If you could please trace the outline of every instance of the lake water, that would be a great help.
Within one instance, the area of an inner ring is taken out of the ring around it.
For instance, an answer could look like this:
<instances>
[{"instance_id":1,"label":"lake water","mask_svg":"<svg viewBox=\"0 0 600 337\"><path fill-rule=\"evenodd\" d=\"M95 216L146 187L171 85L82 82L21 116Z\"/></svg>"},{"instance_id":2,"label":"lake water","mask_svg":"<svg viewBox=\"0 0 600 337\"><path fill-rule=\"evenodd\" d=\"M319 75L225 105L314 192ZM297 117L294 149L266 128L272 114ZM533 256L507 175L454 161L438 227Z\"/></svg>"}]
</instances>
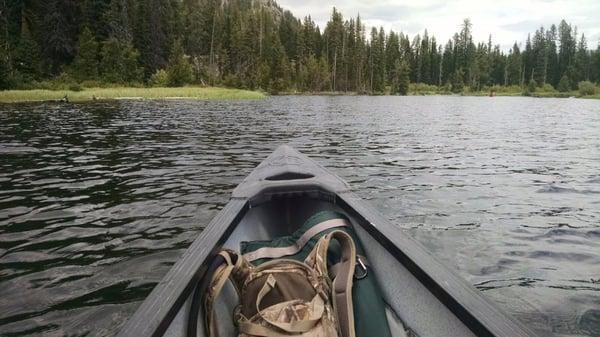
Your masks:
<instances>
[{"instance_id":1,"label":"lake water","mask_svg":"<svg viewBox=\"0 0 600 337\"><path fill-rule=\"evenodd\" d=\"M600 100L481 97L271 97L264 100L240 102L170 101L145 102L133 101L68 105L50 104L0 105L0 335L97 336L114 335L154 286L226 202L232 189L277 146L287 142L308 154L348 181L359 195L371 202L377 209L499 305L544 336L600 336Z\"/></svg>"}]
</instances>

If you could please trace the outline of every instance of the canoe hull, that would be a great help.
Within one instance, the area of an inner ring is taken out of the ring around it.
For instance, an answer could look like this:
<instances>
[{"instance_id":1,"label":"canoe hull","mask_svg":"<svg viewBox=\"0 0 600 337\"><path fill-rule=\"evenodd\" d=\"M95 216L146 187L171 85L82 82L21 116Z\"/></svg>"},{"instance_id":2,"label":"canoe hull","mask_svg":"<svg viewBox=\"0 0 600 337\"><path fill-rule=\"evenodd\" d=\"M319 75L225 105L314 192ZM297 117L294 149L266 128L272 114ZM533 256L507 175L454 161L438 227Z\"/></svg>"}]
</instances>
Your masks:
<instances>
[{"instance_id":1,"label":"canoe hull","mask_svg":"<svg viewBox=\"0 0 600 337\"><path fill-rule=\"evenodd\" d=\"M233 191L231 200L209 224L142 304L120 332L119 336L185 336L189 314L195 288L201 283L212 257L222 247L239 249L239 241L265 239L289 234L314 212L321 210L335 210L348 216L367 251L370 260L374 262L374 269L391 310L421 336L482 336L523 337L536 335L515 319L498 308L495 304L484 298L480 292L429 254L419 243L407 236L352 191L347 183L310 159L288 146L281 146L266 159Z\"/></svg>"}]
</instances>

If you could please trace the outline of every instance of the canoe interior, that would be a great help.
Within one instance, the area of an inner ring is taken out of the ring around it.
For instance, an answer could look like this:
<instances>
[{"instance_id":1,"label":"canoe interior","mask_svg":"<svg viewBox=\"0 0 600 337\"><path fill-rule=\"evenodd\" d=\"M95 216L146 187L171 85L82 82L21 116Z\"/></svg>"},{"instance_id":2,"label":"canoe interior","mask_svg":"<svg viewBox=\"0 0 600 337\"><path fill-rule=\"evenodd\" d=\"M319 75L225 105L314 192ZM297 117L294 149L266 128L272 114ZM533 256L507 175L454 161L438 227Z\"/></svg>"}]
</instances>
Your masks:
<instances>
[{"instance_id":1,"label":"canoe interior","mask_svg":"<svg viewBox=\"0 0 600 337\"><path fill-rule=\"evenodd\" d=\"M273 199L248 209L223 246L238 251L240 241L265 240L291 234L307 219L316 212L326 210L334 210L347 215L350 220L366 251L367 258L372 270L376 275L389 311L390 326L397 326L403 323L415 332L421 337L448 336L476 336L467 326L404 266L370 235L356 217L330 198L289 196ZM230 284L224 291L217 305L221 336L236 336L231 319L233 309L238 302L237 296ZM186 336L187 321L191 303L191 295L170 325L164 335L173 337ZM198 322L198 336L205 336L201 315ZM396 331L395 336L404 336L402 331ZM400 322L390 317L400 317Z\"/></svg>"}]
</instances>

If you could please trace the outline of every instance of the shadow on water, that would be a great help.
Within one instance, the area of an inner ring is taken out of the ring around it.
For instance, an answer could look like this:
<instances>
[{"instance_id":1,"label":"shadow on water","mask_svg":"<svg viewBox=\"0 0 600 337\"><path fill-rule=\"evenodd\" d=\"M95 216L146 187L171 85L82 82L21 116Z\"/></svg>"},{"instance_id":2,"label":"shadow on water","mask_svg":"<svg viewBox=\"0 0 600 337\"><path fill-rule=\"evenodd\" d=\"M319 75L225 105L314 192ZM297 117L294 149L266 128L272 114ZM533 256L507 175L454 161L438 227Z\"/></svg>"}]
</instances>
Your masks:
<instances>
[{"instance_id":1,"label":"shadow on water","mask_svg":"<svg viewBox=\"0 0 600 337\"><path fill-rule=\"evenodd\" d=\"M0 329L2 336L57 335L113 335L227 200L230 192L275 146L289 142L348 180L360 196L371 201L377 208L492 299L542 335L600 337L600 213L598 209L600 108L594 101L515 98L493 98L445 97L272 97L262 101L240 102L163 101L147 102L126 101L85 104L36 104L0 105Z\"/></svg>"}]
</instances>

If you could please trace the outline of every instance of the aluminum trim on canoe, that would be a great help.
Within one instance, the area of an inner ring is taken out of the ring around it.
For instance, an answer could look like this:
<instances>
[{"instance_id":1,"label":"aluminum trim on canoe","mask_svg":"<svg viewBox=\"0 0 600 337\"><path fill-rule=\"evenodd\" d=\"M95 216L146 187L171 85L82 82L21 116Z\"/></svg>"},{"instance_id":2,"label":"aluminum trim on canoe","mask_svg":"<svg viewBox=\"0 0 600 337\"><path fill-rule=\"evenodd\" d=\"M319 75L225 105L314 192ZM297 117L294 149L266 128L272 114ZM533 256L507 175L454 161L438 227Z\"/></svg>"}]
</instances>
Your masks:
<instances>
[{"instance_id":1,"label":"aluminum trim on canoe","mask_svg":"<svg viewBox=\"0 0 600 337\"><path fill-rule=\"evenodd\" d=\"M346 182L318 164L289 146L283 145L278 148L233 190L231 201L216 216L186 251L182 257L152 291L117 336L162 336L177 313L205 272L208 260L222 244L252 204L268 201L270 196L311 192L323 192L332 196L333 201L343 203L343 207L363 220L360 225L377 240L431 290L433 294L476 334L480 336L511 337L532 337L536 335L493 303L485 299L479 291L433 257L415 240L395 230L392 224L352 192Z\"/></svg>"}]
</instances>

